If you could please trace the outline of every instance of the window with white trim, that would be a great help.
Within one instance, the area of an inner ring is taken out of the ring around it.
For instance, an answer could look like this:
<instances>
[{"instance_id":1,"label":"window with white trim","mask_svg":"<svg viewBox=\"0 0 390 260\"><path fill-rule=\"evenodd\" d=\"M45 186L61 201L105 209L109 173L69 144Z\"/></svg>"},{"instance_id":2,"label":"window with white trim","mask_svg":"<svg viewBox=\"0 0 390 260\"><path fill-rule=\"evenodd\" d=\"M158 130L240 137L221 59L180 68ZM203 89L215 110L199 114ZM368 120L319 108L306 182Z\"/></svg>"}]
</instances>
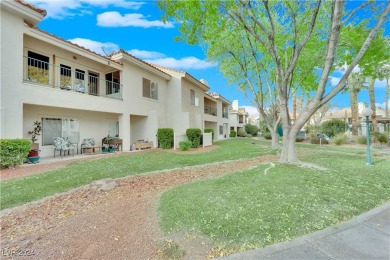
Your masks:
<instances>
[{"instance_id":1,"label":"window with white trim","mask_svg":"<svg viewBox=\"0 0 390 260\"><path fill-rule=\"evenodd\" d=\"M78 143L80 134L79 127L79 121L73 119L65 118L42 118L42 145L53 145L53 141L55 137L68 137L72 143Z\"/></svg>"},{"instance_id":2,"label":"window with white trim","mask_svg":"<svg viewBox=\"0 0 390 260\"><path fill-rule=\"evenodd\" d=\"M154 82L151 81L151 80L144 78L143 79L143 89L142 93L143 97L153 99L158 100L158 83Z\"/></svg>"},{"instance_id":3,"label":"window with white trim","mask_svg":"<svg viewBox=\"0 0 390 260\"><path fill-rule=\"evenodd\" d=\"M199 106L199 98L197 96L195 91L191 89L190 90L190 104L194 106Z\"/></svg>"}]
</instances>

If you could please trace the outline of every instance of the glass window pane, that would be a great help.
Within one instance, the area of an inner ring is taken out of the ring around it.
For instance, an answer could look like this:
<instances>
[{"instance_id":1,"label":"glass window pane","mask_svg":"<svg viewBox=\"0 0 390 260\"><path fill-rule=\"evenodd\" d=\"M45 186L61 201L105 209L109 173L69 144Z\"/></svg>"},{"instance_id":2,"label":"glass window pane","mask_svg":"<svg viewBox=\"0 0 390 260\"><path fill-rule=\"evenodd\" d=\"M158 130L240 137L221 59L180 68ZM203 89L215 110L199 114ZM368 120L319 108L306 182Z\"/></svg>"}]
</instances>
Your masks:
<instances>
[{"instance_id":1,"label":"glass window pane","mask_svg":"<svg viewBox=\"0 0 390 260\"><path fill-rule=\"evenodd\" d=\"M53 145L53 141L54 137L60 137L62 136L62 132L61 128L62 126L61 119L57 118L43 118L42 121L42 144L45 145Z\"/></svg>"}]
</instances>

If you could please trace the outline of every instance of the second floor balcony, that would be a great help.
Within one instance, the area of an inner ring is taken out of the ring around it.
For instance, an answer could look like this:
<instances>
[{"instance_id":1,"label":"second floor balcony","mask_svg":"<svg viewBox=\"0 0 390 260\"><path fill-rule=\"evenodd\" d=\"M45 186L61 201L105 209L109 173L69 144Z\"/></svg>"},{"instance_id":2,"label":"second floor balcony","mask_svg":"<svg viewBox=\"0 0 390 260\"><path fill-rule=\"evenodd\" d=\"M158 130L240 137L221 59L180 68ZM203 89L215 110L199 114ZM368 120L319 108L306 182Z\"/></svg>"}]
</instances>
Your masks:
<instances>
[{"instance_id":1,"label":"second floor balcony","mask_svg":"<svg viewBox=\"0 0 390 260\"><path fill-rule=\"evenodd\" d=\"M222 117L226 119L230 118L229 117L229 115L228 117L229 113L225 111L222 113Z\"/></svg>"},{"instance_id":2,"label":"second floor balcony","mask_svg":"<svg viewBox=\"0 0 390 260\"><path fill-rule=\"evenodd\" d=\"M217 116L217 109L212 107L208 105L205 105L204 108L204 113L207 114L214 116Z\"/></svg>"},{"instance_id":3,"label":"second floor balcony","mask_svg":"<svg viewBox=\"0 0 390 260\"><path fill-rule=\"evenodd\" d=\"M118 77L119 77L119 71L115 72L118 76L116 78L113 73L109 73L105 75L105 79L100 78L99 74L90 71L86 72L79 69L73 69L65 65L54 65L41 60L29 57L24 57L24 82L29 82L40 85L63 90L76 92L84 94L122 100L122 92L123 86L119 82Z\"/></svg>"}]
</instances>

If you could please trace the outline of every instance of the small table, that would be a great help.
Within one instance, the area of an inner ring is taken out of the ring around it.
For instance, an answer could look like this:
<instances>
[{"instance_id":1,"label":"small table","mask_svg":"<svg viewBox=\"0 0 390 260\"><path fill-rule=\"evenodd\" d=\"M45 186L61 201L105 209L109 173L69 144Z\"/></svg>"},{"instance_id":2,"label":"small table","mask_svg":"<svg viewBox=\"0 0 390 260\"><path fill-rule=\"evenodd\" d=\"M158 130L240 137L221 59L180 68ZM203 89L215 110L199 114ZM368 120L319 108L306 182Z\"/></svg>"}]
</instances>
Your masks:
<instances>
[{"instance_id":1,"label":"small table","mask_svg":"<svg viewBox=\"0 0 390 260\"><path fill-rule=\"evenodd\" d=\"M100 150L99 151L98 155L99 154L101 153L101 146L90 146L88 147L83 147L84 151L85 154L88 155L86 154L90 155L95 154L96 149Z\"/></svg>"}]
</instances>

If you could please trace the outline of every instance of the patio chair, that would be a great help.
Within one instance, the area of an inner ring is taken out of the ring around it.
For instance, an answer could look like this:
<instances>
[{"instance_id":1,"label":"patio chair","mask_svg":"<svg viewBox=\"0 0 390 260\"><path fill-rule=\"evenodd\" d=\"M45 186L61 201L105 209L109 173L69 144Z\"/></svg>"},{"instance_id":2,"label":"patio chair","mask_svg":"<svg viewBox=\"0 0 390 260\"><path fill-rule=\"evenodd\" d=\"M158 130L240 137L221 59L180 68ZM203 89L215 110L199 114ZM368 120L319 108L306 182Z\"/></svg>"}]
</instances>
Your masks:
<instances>
[{"instance_id":1,"label":"patio chair","mask_svg":"<svg viewBox=\"0 0 390 260\"><path fill-rule=\"evenodd\" d=\"M67 150L69 155L71 149L73 152L73 157L74 155L75 146L72 145L69 139L70 138L64 137L66 138L59 137L55 137L53 141L54 141L54 159L56 155L56 151L59 150L61 158L63 157L62 153L63 151L65 157L65 153Z\"/></svg>"},{"instance_id":2,"label":"patio chair","mask_svg":"<svg viewBox=\"0 0 390 260\"><path fill-rule=\"evenodd\" d=\"M95 142L94 138L87 138L83 139L83 140L81 144L81 154L83 153L83 149L84 150L87 148L91 147L95 147Z\"/></svg>"}]
</instances>

